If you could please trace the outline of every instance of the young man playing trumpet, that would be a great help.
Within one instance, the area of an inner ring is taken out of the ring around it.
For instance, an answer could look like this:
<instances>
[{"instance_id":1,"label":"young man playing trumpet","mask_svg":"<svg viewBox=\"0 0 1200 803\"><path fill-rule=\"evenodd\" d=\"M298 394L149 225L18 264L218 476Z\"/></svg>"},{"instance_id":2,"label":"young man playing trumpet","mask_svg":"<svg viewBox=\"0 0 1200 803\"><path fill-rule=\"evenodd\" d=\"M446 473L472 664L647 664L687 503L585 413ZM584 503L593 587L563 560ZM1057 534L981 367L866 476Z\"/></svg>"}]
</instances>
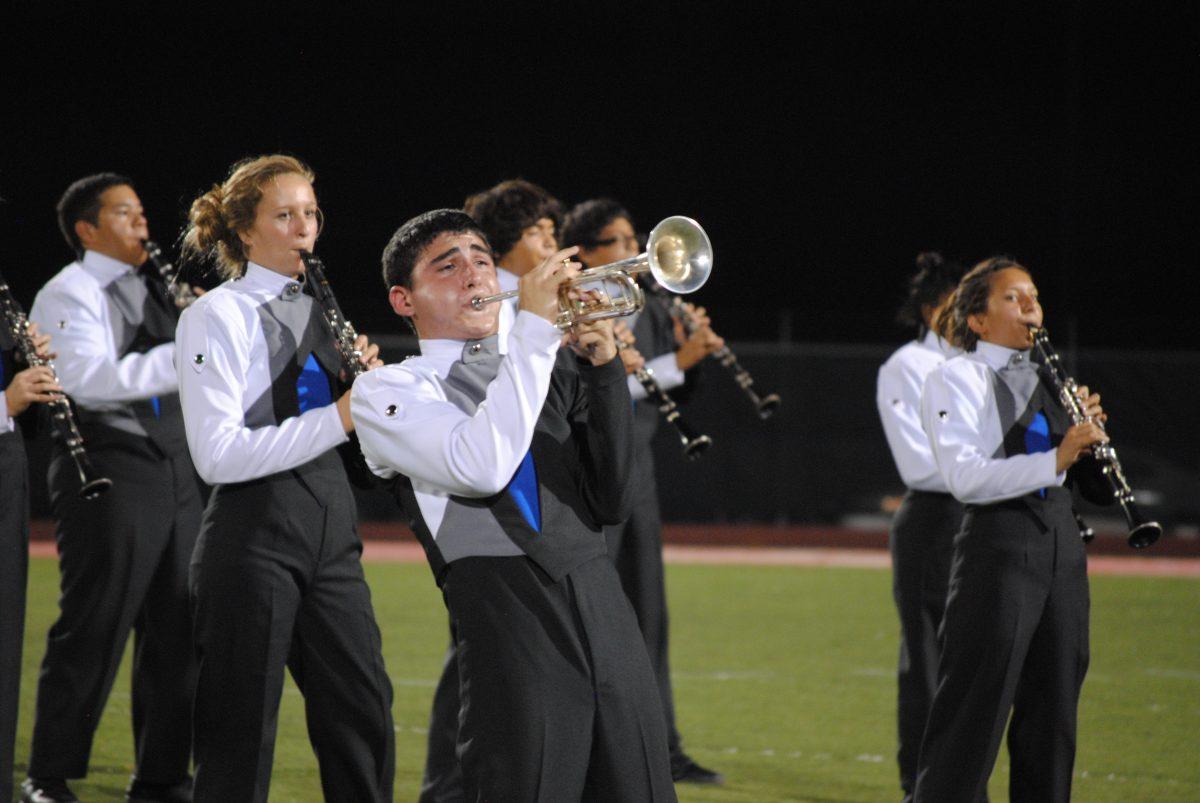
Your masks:
<instances>
[{"instance_id":1,"label":"young man playing trumpet","mask_svg":"<svg viewBox=\"0 0 1200 803\"><path fill-rule=\"evenodd\" d=\"M504 343L498 337L498 304L475 309L470 301L499 291L490 245L476 223L462 211L436 210L410 220L397 231L383 254L383 272L393 310L412 321L420 337L421 355L358 378L350 406L367 462L379 476L396 478L395 490L424 548L447 605L456 642L461 701L458 749L466 799L527 800L675 800L659 698L636 620L606 553L602 525L624 519L630 499L623 472L632 455L631 404L609 321L575 326L569 339L574 356L560 352L558 287L576 274L575 249L556 252L521 278L517 316Z\"/></svg>"}]
</instances>

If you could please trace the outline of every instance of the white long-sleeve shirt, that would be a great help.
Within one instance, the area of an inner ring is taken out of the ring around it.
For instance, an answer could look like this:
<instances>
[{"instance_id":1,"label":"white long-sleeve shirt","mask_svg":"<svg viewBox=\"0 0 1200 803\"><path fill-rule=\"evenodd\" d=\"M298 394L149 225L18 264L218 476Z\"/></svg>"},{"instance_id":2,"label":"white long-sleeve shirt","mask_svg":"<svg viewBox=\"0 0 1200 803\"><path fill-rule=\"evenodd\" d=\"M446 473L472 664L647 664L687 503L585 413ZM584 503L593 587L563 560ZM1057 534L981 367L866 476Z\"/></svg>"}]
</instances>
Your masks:
<instances>
[{"instance_id":1,"label":"white long-sleeve shirt","mask_svg":"<svg viewBox=\"0 0 1200 803\"><path fill-rule=\"evenodd\" d=\"M921 393L926 378L931 371L958 352L930 330L923 338L909 342L891 355L878 371L876 402L888 445L902 480L909 489L945 493L949 490L939 471L921 420Z\"/></svg>"},{"instance_id":2,"label":"white long-sleeve shirt","mask_svg":"<svg viewBox=\"0 0 1200 803\"><path fill-rule=\"evenodd\" d=\"M142 353L117 354L117 323L105 293L106 286L135 268L93 251L86 251L82 260L66 266L39 291L30 310L29 319L37 324L42 332L51 335L57 375L64 390L81 407L98 411L118 410L129 402L177 392L178 381L174 365L175 344L165 343Z\"/></svg>"},{"instance_id":3,"label":"white long-sleeve shirt","mask_svg":"<svg viewBox=\"0 0 1200 803\"><path fill-rule=\"evenodd\" d=\"M272 391L271 352L260 316L260 308L282 296L292 279L251 262L242 278L226 282L198 299L180 317L176 340L181 354L178 367L180 397L189 448L198 473L210 485L246 481L300 466L348 440L334 403L307 411L274 425L247 427L245 414L259 398ZM303 296L290 304L312 304L311 298Z\"/></svg>"},{"instance_id":4,"label":"white long-sleeve shirt","mask_svg":"<svg viewBox=\"0 0 1200 803\"><path fill-rule=\"evenodd\" d=\"M500 352L505 355L483 401L471 415L448 399L442 383L452 365L463 357L464 340L420 340L421 355L363 374L356 379L351 399L351 412L363 454L371 470L381 477L408 476L420 495L482 497L500 492L511 480L529 448L550 383L562 332L540 317L526 311L518 313L505 341L500 339Z\"/></svg>"},{"instance_id":5,"label":"white long-sleeve shirt","mask_svg":"<svg viewBox=\"0 0 1200 803\"><path fill-rule=\"evenodd\" d=\"M1016 498L1043 488L1063 485L1066 473L1056 473L1056 450L1006 456L995 384L1003 381L998 373L1018 351L981 341L974 351L951 358L931 371L926 380L922 396L922 421L929 438L938 469L950 492L963 503L985 504ZM1028 352L1020 352L1023 359L1028 359Z\"/></svg>"}]
</instances>

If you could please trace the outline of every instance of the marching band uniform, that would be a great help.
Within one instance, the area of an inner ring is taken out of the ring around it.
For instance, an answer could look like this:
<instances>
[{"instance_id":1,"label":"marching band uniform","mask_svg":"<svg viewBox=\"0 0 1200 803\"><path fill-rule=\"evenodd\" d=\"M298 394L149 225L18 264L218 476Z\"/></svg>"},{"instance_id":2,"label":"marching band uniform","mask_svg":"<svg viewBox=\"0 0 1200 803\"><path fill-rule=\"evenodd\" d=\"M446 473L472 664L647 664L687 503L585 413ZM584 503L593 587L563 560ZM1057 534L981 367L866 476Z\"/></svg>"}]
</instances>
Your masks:
<instances>
[{"instance_id":1,"label":"marching band uniform","mask_svg":"<svg viewBox=\"0 0 1200 803\"><path fill-rule=\"evenodd\" d=\"M905 798L910 800L915 784L919 749L936 683L940 649L937 636L946 605L954 537L962 518L962 506L949 492L935 461L921 423L921 394L926 375L957 351L930 330L924 336L901 347L878 370L876 404L890 450L907 492L893 519L889 540L893 569L893 596L901 623L898 669L898 761Z\"/></svg>"},{"instance_id":2,"label":"marching band uniform","mask_svg":"<svg viewBox=\"0 0 1200 803\"><path fill-rule=\"evenodd\" d=\"M461 701L458 749L467 800L569 800L591 793L605 800L674 800L659 700L632 611L605 552L601 523L622 519L629 509L624 471L631 457L630 404L621 363L556 367L561 331L529 312L519 312L505 342L495 335L480 341L421 340L421 356L359 376L352 399L352 412L366 461L379 476L395 477L395 493L411 518L446 602L456 643Z\"/></svg>"},{"instance_id":3,"label":"marching band uniform","mask_svg":"<svg viewBox=\"0 0 1200 803\"><path fill-rule=\"evenodd\" d=\"M1011 797L1015 800L1068 801L1075 747L1077 701L1088 664L1088 590L1085 553L1065 479L1087 481L1085 460L1065 474L1056 474L1056 448L1071 423L1027 353L980 341L975 351L949 360L929 373L922 398L922 418L941 475L952 494L967 506L961 529L955 537L952 575L943 624L943 650L938 672L938 683L920 753L916 801L977 801L983 798L1010 710Z\"/></svg>"},{"instance_id":4,"label":"marching band uniform","mask_svg":"<svg viewBox=\"0 0 1200 803\"><path fill-rule=\"evenodd\" d=\"M655 674L667 724L669 748L673 770L685 769L692 762L683 752L675 718L669 660L668 617L664 577L661 508L658 494L652 443L661 418L656 402L647 398L647 392L634 375L628 375L627 383L634 402L634 453L627 479L635 494L631 514L623 523L604 528L608 551L635 612ZM661 388L668 390L684 385L685 375L676 362L673 320L669 312L651 299L632 321L630 328L636 340L635 345Z\"/></svg>"},{"instance_id":5,"label":"marching band uniform","mask_svg":"<svg viewBox=\"0 0 1200 803\"><path fill-rule=\"evenodd\" d=\"M78 474L62 443L57 443L48 474L50 497L56 520L61 579L60 616L50 630L39 680L29 771L30 778L72 778L85 776L93 737L131 629L135 631L132 701L137 783L164 787L186 782L190 763L191 704L196 672L188 640L191 627L187 591L187 566L197 534L202 503L201 489L186 448L173 365L175 324L178 312L154 271L143 272L89 249L80 260L64 268L38 293L28 318L54 337L59 381L74 403L79 428L97 472L113 480L113 486L96 501L80 500Z\"/></svg>"},{"instance_id":6,"label":"marching band uniform","mask_svg":"<svg viewBox=\"0 0 1200 803\"><path fill-rule=\"evenodd\" d=\"M391 801L394 766L391 686L384 669L379 634L361 564L354 501L336 447L348 441L334 404L333 379L340 369L339 356L314 301L297 281L251 262L242 278L227 282L199 299L181 317L179 375L188 441L202 477L214 486L192 563L191 588L195 609L195 642L201 666L196 698L196 800L266 801L285 663L304 696L309 735L319 761L325 800Z\"/></svg>"},{"instance_id":7,"label":"marching band uniform","mask_svg":"<svg viewBox=\"0 0 1200 803\"><path fill-rule=\"evenodd\" d=\"M4 407L0 407L0 537L0 803L11 803L14 752L19 702L29 546L29 484L27 459L20 428ZM0 327L0 406L5 404L4 392L21 366L14 361L16 345L6 327Z\"/></svg>"}]
</instances>

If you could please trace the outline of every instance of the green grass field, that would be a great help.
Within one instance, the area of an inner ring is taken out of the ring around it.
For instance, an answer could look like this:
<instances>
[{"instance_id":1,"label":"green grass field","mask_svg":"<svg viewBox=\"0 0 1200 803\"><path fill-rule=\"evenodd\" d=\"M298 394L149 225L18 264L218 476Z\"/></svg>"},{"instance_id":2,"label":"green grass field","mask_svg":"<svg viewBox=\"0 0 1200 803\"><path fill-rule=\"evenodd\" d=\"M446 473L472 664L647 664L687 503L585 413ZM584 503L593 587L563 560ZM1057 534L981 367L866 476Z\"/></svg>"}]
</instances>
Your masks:
<instances>
[{"instance_id":1,"label":"green grass field","mask_svg":"<svg viewBox=\"0 0 1200 803\"><path fill-rule=\"evenodd\" d=\"M669 565L674 680L679 722L689 752L700 762L725 772L728 785L718 789L681 788L683 801L883 801L900 799L894 757L895 660L898 633L887 572L875 570ZM1092 578L1092 664L1083 692L1074 798L1081 801L1200 801L1200 626L1200 579ZM396 800L414 800L418 789L429 703L447 636L442 604L425 565L379 564L367 565L396 699L397 757ZM127 660L97 735L89 777L72 785L85 801L119 800L132 768ZM320 801L315 762L307 741L300 695L291 685L285 692L276 751L271 801ZM27 758L37 668L43 654L45 633L56 612L57 572L52 560L32 561L16 781L21 779ZM993 800L1007 800L1007 759L1003 750L990 786Z\"/></svg>"}]
</instances>

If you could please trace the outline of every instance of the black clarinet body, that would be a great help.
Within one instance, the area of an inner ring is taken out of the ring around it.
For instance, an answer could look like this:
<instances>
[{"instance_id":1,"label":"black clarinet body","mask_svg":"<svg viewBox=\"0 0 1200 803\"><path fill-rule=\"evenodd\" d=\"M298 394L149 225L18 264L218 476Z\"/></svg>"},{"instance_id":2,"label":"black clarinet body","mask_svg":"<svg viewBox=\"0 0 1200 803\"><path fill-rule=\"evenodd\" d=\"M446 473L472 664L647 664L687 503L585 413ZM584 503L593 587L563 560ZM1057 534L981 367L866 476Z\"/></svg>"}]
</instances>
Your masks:
<instances>
[{"instance_id":1,"label":"black clarinet body","mask_svg":"<svg viewBox=\"0 0 1200 803\"><path fill-rule=\"evenodd\" d=\"M345 317L327 279L323 263L315 254L301 250L300 255L305 264L307 280L311 287L315 298L321 309L323 317L335 341L345 375L343 380L348 384L352 384L354 379L368 369L360 360L362 353L355 345L358 335L354 327Z\"/></svg>"},{"instance_id":2,"label":"black clarinet body","mask_svg":"<svg viewBox=\"0 0 1200 803\"><path fill-rule=\"evenodd\" d=\"M98 474L86 452L69 400L62 394L55 399L47 403L51 425L63 443L78 472L80 483L79 496L86 500L96 499L111 487L113 481ZM28 321L25 313L16 300L2 275L0 275L0 316L14 339L25 363L31 367L47 367L54 373L53 361L39 356L34 342L28 331Z\"/></svg>"},{"instance_id":3,"label":"black clarinet body","mask_svg":"<svg viewBox=\"0 0 1200 803\"><path fill-rule=\"evenodd\" d=\"M153 241L148 239L143 241L143 246L151 263L158 272L166 287L168 294L178 309L184 309L196 300L197 296L190 284L179 281L179 269L167 259L159 245Z\"/></svg>"},{"instance_id":4,"label":"black clarinet body","mask_svg":"<svg viewBox=\"0 0 1200 803\"><path fill-rule=\"evenodd\" d=\"M1162 533L1162 526L1156 521L1147 520L1139 510L1115 449L1110 442L1092 445L1091 451L1111 489L1115 500L1120 506L1129 528L1128 543L1132 548L1139 549L1147 547L1156 542ZM1047 369L1060 401L1074 425L1092 420L1079 396L1079 387L1075 380L1066 373L1059 355L1053 347L1044 328L1032 327L1030 331L1034 349ZM1091 530L1081 521L1081 536L1086 541Z\"/></svg>"},{"instance_id":5,"label":"black clarinet body","mask_svg":"<svg viewBox=\"0 0 1200 803\"><path fill-rule=\"evenodd\" d=\"M735 353L726 345L710 356L731 373L736 383L752 403L759 418L763 420L770 418L781 403L781 398L778 394L772 393L760 397L753 388L754 380L750 373L740 365ZM694 322L684 305L684 301L678 296L671 296L667 302L663 294L656 293L657 298L663 299L673 317L679 320L685 331L690 336L697 329Z\"/></svg>"},{"instance_id":6,"label":"black clarinet body","mask_svg":"<svg viewBox=\"0 0 1200 803\"><path fill-rule=\"evenodd\" d=\"M656 403L660 414L674 427L679 435L684 456L690 460L698 459L714 442L709 436L698 433L683 419L677 403L658 383L651 369L643 367L634 372L634 376L646 391L647 397ZM617 343L618 349L622 350L630 346L627 342L618 338Z\"/></svg>"}]
</instances>

